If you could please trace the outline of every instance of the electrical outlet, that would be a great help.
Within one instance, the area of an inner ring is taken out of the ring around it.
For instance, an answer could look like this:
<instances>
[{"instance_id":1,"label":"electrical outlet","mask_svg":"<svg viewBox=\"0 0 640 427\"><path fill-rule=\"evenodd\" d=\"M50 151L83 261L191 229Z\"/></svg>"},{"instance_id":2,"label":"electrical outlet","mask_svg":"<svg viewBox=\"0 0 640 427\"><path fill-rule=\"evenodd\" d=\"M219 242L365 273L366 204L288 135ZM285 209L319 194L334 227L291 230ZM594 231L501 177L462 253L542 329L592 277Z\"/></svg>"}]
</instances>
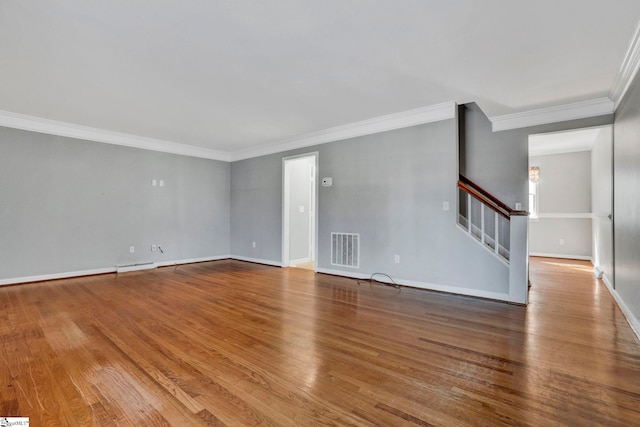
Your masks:
<instances>
[{"instance_id":1,"label":"electrical outlet","mask_svg":"<svg viewBox=\"0 0 640 427\"><path fill-rule=\"evenodd\" d=\"M397 264L401 263L400 262L400 255L395 255L394 258L394 262Z\"/></svg>"},{"instance_id":2,"label":"electrical outlet","mask_svg":"<svg viewBox=\"0 0 640 427\"><path fill-rule=\"evenodd\" d=\"M135 251L135 247L134 246L130 246L129 248L129 252L132 253L136 252Z\"/></svg>"},{"instance_id":3,"label":"electrical outlet","mask_svg":"<svg viewBox=\"0 0 640 427\"><path fill-rule=\"evenodd\" d=\"M520 203L515 203L515 210L521 210L522 208L522 204Z\"/></svg>"},{"instance_id":4,"label":"electrical outlet","mask_svg":"<svg viewBox=\"0 0 640 427\"><path fill-rule=\"evenodd\" d=\"M159 186L162 187L164 186L164 181L165 180L161 179L159 181Z\"/></svg>"},{"instance_id":5,"label":"electrical outlet","mask_svg":"<svg viewBox=\"0 0 640 427\"><path fill-rule=\"evenodd\" d=\"M157 251L157 245L153 244L155 245L151 245L151 251L153 252Z\"/></svg>"},{"instance_id":6,"label":"electrical outlet","mask_svg":"<svg viewBox=\"0 0 640 427\"><path fill-rule=\"evenodd\" d=\"M156 186L157 185L157 181L156 179L152 179L152 186Z\"/></svg>"},{"instance_id":7,"label":"electrical outlet","mask_svg":"<svg viewBox=\"0 0 640 427\"><path fill-rule=\"evenodd\" d=\"M564 243L564 239L559 239L559 243L560 245L564 245L565 241Z\"/></svg>"},{"instance_id":8,"label":"electrical outlet","mask_svg":"<svg viewBox=\"0 0 640 427\"><path fill-rule=\"evenodd\" d=\"M444 201L443 204L443 211L449 211L450 207L450 206L448 201Z\"/></svg>"},{"instance_id":9,"label":"electrical outlet","mask_svg":"<svg viewBox=\"0 0 640 427\"><path fill-rule=\"evenodd\" d=\"M252 247L255 248L256 248L256 243L254 240L252 243Z\"/></svg>"}]
</instances>

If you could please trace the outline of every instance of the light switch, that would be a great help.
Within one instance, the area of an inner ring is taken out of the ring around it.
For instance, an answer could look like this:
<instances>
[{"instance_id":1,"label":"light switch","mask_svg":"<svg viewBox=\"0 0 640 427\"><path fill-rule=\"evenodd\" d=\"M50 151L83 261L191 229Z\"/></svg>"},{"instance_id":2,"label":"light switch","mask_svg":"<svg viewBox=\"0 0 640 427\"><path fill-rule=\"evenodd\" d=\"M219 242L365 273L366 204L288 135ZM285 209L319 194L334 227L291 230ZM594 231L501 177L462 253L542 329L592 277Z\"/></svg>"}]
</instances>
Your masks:
<instances>
[{"instance_id":1,"label":"light switch","mask_svg":"<svg viewBox=\"0 0 640 427\"><path fill-rule=\"evenodd\" d=\"M299 208L299 213L304 213L305 209L305 206L304 205L300 205Z\"/></svg>"}]
</instances>

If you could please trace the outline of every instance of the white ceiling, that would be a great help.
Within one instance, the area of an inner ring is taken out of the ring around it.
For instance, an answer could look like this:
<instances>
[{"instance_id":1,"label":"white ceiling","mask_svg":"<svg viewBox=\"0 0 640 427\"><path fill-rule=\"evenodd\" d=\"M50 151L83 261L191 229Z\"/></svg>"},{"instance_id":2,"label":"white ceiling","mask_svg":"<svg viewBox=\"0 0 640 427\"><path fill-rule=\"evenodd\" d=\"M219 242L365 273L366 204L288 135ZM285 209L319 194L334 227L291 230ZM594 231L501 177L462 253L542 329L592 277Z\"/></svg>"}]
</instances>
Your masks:
<instances>
[{"instance_id":1,"label":"white ceiling","mask_svg":"<svg viewBox=\"0 0 640 427\"><path fill-rule=\"evenodd\" d=\"M227 152L245 151L330 128L390 114L446 102L476 102L491 117L607 97L615 83L640 16L639 0L511 0L271 0L267 1L141 0L4 0L0 2L0 110L133 135Z\"/></svg>"}]
</instances>

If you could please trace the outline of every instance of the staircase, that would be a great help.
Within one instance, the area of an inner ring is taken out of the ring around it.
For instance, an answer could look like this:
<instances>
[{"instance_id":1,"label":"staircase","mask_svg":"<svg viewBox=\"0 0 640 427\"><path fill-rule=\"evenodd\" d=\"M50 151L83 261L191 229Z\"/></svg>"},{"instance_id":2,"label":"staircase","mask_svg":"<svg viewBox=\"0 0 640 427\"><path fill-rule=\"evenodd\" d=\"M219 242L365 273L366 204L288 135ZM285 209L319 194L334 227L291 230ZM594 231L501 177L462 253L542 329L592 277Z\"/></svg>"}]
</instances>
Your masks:
<instances>
[{"instance_id":1,"label":"staircase","mask_svg":"<svg viewBox=\"0 0 640 427\"><path fill-rule=\"evenodd\" d=\"M511 216L527 216L527 211L513 210L481 187L460 174L458 184L459 198L458 225L470 236L499 259L506 264L510 264L511 222Z\"/></svg>"},{"instance_id":2,"label":"staircase","mask_svg":"<svg viewBox=\"0 0 640 427\"><path fill-rule=\"evenodd\" d=\"M458 207L457 224L460 229L509 268L509 294L507 300L514 303L527 305L528 275L528 211L514 210L478 185L461 174L458 181Z\"/></svg>"}]
</instances>

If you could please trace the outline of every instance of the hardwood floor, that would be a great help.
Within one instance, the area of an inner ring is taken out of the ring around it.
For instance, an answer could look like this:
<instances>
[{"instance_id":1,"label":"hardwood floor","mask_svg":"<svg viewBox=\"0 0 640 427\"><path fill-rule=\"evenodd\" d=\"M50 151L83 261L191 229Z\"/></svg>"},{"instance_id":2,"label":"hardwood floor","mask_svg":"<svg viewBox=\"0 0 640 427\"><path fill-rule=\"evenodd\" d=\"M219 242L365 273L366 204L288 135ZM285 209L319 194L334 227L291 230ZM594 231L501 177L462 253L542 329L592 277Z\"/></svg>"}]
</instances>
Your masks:
<instances>
[{"instance_id":1,"label":"hardwood floor","mask_svg":"<svg viewBox=\"0 0 640 427\"><path fill-rule=\"evenodd\" d=\"M640 344L603 284L592 277L588 263L539 258L532 260L530 306L525 307L406 288L398 290L293 268L283 269L227 260L131 273L55 281L0 288L0 416L30 416L31 426L129 425L133 426L250 425L304 426L313 425L453 426L470 425L594 425L621 426L640 425Z\"/></svg>"}]
</instances>

